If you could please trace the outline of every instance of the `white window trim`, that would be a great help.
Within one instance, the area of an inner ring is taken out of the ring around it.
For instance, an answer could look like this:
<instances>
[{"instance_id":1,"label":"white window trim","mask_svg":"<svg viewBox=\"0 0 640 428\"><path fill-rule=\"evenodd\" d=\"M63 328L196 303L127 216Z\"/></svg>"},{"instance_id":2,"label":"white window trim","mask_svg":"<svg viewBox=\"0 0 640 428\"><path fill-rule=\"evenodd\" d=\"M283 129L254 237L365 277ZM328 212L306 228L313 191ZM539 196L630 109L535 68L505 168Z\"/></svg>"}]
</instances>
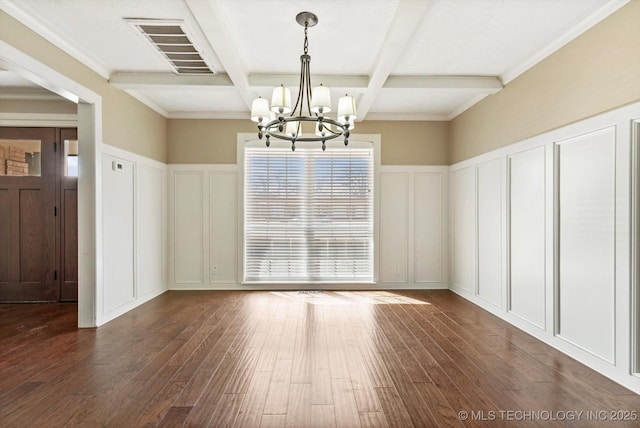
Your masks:
<instances>
[{"instance_id":1,"label":"white window trim","mask_svg":"<svg viewBox=\"0 0 640 428\"><path fill-rule=\"evenodd\" d=\"M245 244L244 223L244 160L245 144L258 141L257 133L237 133L237 140L238 191L238 224L237 251L238 269L237 276L241 285L246 285L255 286L255 283L250 283L244 282L244 248ZM379 175L381 163L381 136L378 134L351 134L350 140L354 142L369 142L373 144L374 163L374 199L373 203L374 251L373 278L372 285L378 285L379 271L379 204L380 200L379 187ZM323 285L330 285L335 283L323 283L301 284L310 288L322 288ZM353 284L342 282L336 283L342 287L347 288ZM339 150L340 148L335 148L333 144L328 144L326 150ZM276 287L280 285L286 287L292 284L269 284L270 288ZM362 288L363 282L353 283L354 287ZM338 144L338 140L334 144Z\"/></svg>"}]
</instances>

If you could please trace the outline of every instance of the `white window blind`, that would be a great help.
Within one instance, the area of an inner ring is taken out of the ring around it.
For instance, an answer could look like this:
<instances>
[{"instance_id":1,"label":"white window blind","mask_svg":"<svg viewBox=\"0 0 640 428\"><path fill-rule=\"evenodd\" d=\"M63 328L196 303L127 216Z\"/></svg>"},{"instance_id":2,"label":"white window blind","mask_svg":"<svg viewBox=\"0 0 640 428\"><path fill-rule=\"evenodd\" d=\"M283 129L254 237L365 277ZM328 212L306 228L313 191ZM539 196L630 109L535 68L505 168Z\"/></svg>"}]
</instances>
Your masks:
<instances>
[{"instance_id":1,"label":"white window blind","mask_svg":"<svg viewBox=\"0 0 640 428\"><path fill-rule=\"evenodd\" d=\"M318 145L296 144L296 151L292 152L290 147L273 144L269 148L248 144L245 148L244 175L244 282L298 282L307 283L330 282L373 282L373 148L371 144L351 142L348 147L329 147L324 153Z\"/></svg>"}]
</instances>

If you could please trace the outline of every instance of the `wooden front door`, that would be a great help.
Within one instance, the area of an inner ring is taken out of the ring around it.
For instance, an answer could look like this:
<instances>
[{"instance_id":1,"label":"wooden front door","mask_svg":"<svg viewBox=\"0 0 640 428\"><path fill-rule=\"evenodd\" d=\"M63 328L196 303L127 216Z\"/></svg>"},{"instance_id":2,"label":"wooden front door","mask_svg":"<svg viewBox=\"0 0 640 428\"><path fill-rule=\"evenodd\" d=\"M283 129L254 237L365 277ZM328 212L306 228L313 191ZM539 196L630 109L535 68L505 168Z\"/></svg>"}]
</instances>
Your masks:
<instances>
[{"instance_id":1,"label":"wooden front door","mask_svg":"<svg viewBox=\"0 0 640 428\"><path fill-rule=\"evenodd\" d=\"M55 145L57 130L53 128L0 128L0 161L4 164L3 173L0 177L0 302L51 302L58 301L58 293L56 263L56 206L57 168Z\"/></svg>"}]
</instances>

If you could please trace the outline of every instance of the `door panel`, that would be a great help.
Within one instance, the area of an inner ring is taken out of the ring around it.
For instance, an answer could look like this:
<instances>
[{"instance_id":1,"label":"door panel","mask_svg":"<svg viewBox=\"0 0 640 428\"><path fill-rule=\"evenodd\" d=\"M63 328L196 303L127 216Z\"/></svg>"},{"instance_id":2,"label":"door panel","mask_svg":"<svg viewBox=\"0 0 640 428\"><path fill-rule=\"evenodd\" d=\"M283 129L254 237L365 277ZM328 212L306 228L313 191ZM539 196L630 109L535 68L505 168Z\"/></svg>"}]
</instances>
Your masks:
<instances>
[{"instance_id":1,"label":"door panel","mask_svg":"<svg viewBox=\"0 0 640 428\"><path fill-rule=\"evenodd\" d=\"M78 240L77 217L77 176L73 175L78 170L71 167L69 160L77 160L77 142L73 144L77 139L77 129L60 129L61 148L60 153L62 158L60 165L62 165L60 176L60 227L60 265L61 269L60 282L60 301L77 301L78 275Z\"/></svg>"},{"instance_id":2,"label":"door panel","mask_svg":"<svg viewBox=\"0 0 640 428\"><path fill-rule=\"evenodd\" d=\"M0 189L0 288L9 281L9 271L10 243L9 235L10 229L9 191L6 189Z\"/></svg>"},{"instance_id":3,"label":"door panel","mask_svg":"<svg viewBox=\"0 0 640 428\"><path fill-rule=\"evenodd\" d=\"M26 164L24 173L35 173L40 175L8 176L0 176L0 302L47 302L58 301L57 284L54 278L56 255L55 245L56 233L56 221L54 215L56 192L56 158L54 148L56 133L55 128L0 128L0 138L6 154L10 152L10 147L26 148L27 152L25 160L11 161L17 164L5 162L9 174L8 165L21 165Z\"/></svg>"}]
</instances>

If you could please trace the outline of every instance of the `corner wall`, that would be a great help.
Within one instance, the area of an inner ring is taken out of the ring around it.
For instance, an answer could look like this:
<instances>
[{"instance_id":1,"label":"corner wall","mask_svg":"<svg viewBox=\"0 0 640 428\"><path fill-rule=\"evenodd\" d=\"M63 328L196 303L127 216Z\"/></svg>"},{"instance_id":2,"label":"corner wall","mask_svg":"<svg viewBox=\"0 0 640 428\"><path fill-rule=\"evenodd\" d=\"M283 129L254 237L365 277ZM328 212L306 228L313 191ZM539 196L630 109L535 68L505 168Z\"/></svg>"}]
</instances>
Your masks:
<instances>
[{"instance_id":1,"label":"corner wall","mask_svg":"<svg viewBox=\"0 0 640 428\"><path fill-rule=\"evenodd\" d=\"M450 163L455 163L489 151L595 115L640 100L640 0L631 0L629 3L584 33L511 82L501 91L486 98L453 120L450 127Z\"/></svg>"}]
</instances>

